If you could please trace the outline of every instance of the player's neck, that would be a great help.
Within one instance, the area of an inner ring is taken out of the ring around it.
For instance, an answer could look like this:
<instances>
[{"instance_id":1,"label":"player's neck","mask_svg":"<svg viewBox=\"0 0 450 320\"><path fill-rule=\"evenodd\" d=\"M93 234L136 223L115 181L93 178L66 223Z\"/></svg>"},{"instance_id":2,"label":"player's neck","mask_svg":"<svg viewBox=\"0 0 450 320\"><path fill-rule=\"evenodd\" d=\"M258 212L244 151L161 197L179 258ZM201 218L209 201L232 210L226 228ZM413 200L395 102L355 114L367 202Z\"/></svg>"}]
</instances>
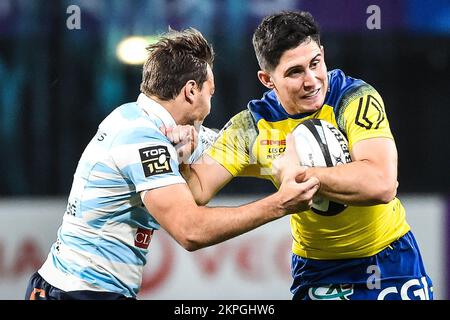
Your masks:
<instances>
[{"instance_id":1,"label":"player's neck","mask_svg":"<svg viewBox=\"0 0 450 320\"><path fill-rule=\"evenodd\" d=\"M159 104L167 110L171 115L175 121L176 125L183 125L187 124L186 121L185 109L184 102L179 96L174 99L168 100L162 100L154 96L149 97Z\"/></svg>"}]
</instances>

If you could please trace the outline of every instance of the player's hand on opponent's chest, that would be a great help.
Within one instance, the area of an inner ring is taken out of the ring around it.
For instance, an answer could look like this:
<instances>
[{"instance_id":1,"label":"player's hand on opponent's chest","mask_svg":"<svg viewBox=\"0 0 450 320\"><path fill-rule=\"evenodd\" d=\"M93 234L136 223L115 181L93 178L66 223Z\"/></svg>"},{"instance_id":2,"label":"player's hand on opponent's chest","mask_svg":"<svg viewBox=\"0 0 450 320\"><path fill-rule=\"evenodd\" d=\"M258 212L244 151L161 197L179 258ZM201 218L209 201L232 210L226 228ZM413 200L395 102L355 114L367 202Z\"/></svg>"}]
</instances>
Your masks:
<instances>
[{"instance_id":1,"label":"player's hand on opponent's chest","mask_svg":"<svg viewBox=\"0 0 450 320\"><path fill-rule=\"evenodd\" d=\"M282 198L282 205L288 213L294 213L307 210L312 206L312 199L315 193L319 190L320 184L319 180L315 176L305 180L306 176L306 167L300 165L299 158L296 151L294 138L290 133L286 138L286 151L280 156L272 162L272 174L278 185L280 185L278 193Z\"/></svg>"},{"instance_id":2,"label":"player's hand on opponent's chest","mask_svg":"<svg viewBox=\"0 0 450 320\"><path fill-rule=\"evenodd\" d=\"M194 126L188 125L177 125L173 127L161 127L160 129L163 133L174 146L177 152L178 158L180 164L187 163L189 158L192 154L197 146L198 142L198 134Z\"/></svg>"}]
</instances>

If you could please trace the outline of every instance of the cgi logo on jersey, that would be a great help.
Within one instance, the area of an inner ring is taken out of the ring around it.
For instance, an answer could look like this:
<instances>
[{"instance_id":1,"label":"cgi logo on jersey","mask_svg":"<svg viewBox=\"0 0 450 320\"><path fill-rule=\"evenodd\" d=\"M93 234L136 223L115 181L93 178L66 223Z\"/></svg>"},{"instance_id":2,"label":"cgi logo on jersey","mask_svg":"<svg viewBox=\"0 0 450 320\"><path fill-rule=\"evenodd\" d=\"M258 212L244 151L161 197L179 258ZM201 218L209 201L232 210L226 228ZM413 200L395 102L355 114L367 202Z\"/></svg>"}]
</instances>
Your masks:
<instances>
[{"instance_id":1,"label":"cgi logo on jersey","mask_svg":"<svg viewBox=\"0 0 450 320\"><path fill-rule=\"evenodd\" d=\"M147 177L159 174L168 173L172 172L170 164L170 154L166 146L153 146L148 148L139 149L140 156L145 176Z\"/></svg>"}]
</instances>

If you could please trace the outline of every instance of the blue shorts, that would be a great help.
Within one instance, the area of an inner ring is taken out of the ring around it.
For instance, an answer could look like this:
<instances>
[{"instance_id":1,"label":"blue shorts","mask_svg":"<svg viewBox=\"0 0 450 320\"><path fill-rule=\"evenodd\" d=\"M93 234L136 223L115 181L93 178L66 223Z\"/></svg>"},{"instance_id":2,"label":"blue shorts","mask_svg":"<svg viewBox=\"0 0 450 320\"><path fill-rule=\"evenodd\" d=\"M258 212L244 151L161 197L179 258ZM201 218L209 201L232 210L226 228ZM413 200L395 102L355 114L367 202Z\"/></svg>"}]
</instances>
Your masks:
<instances>
[{"instance_id":1,"label":"blue shorts","mask_svg":"<svg viewBox=\"0 0 450 320\"><path fill-rule=\"evenodd\" d=\"M59 289L53 286L48 283L42 278L38 272L36 272L31 276L26 292L25 296L25 300L126 300L130 299L134 300L134 298L129 298L123 295L117 293L109 292L101 292L84 290L76 291L72 291L66 292Z\"/></svg>"},{"instance_id":2,"label":"blue shorts","mask_svg":"<svg viewBox=\"0 0 450 320\"><path fill-rule=\"evenodd\" d=\"M373 256L364 258L335 260L320 260L303 258L293 254L291 271L293 278L291 289L293 299L310 300L433 300L432 280L426 274L418 246L412 233L408 232L398 240L393 242L390 246Z\"/></svg>"}]
</instances>

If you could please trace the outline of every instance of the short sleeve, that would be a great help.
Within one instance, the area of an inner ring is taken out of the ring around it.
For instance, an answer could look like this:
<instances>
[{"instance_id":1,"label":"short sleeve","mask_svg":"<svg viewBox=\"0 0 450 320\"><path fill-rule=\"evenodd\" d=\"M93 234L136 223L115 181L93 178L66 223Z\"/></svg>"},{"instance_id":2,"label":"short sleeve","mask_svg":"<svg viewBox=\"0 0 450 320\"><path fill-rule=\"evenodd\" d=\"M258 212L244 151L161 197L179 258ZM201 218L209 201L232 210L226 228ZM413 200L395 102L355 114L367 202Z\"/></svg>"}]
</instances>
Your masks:
<instances>
[{"instance_id":1,"label":"short sleeve","mask_svg":"<svg viewBox=\"0 0 450 320\"><path fill-rule=\"evenodd\" d=\"M178 165L179 165L175 149L161 132L155 128L141 127L122 132L115 140L111 148L111 155L118 169L126 179L134 185L137 192L179 183L186 183L179 172Z\"/></svg>"},{"instance_id":2,"label":"short sleeve","mask_svg":"<svg viewBox=\"0 0 450 320\"><path fill-rule=\"evenodd\" d=\"M203 154L214 142L217 138L218 134L217 132L209 128L202 126L201 126L199 131L198 138L198 144L196 148L190 157L188 161L191 164L198 160Z\"/></svg>"},{"instance_id":3,"label":"short sleeve","mask_svg":"<svg viewBox=\"0 0 450 320\"><path fill-rule=\"evenodd\" d=\"M351 149L355 143L369 138L384 137L393 139L386 113L384 103L381 97L374 88L366 84L357 90L346 96L342 99L337 121L339 126L345 133L349 142L349 148Z\"/></svg>"},{"instance_id":4,"label":"short sleeve","mask_svg":"<svg viewBox=\"0 0 450 320\"><path fill-rule=\"evenodd\" d=\"M224 167L234 176L240 175L251 162L250 155L251 147L255 140L257 135L256 129L252 118L247 109L232 118L219 133L216 140L207 151L207 154Z\"/></svg>"}]
</instances>

